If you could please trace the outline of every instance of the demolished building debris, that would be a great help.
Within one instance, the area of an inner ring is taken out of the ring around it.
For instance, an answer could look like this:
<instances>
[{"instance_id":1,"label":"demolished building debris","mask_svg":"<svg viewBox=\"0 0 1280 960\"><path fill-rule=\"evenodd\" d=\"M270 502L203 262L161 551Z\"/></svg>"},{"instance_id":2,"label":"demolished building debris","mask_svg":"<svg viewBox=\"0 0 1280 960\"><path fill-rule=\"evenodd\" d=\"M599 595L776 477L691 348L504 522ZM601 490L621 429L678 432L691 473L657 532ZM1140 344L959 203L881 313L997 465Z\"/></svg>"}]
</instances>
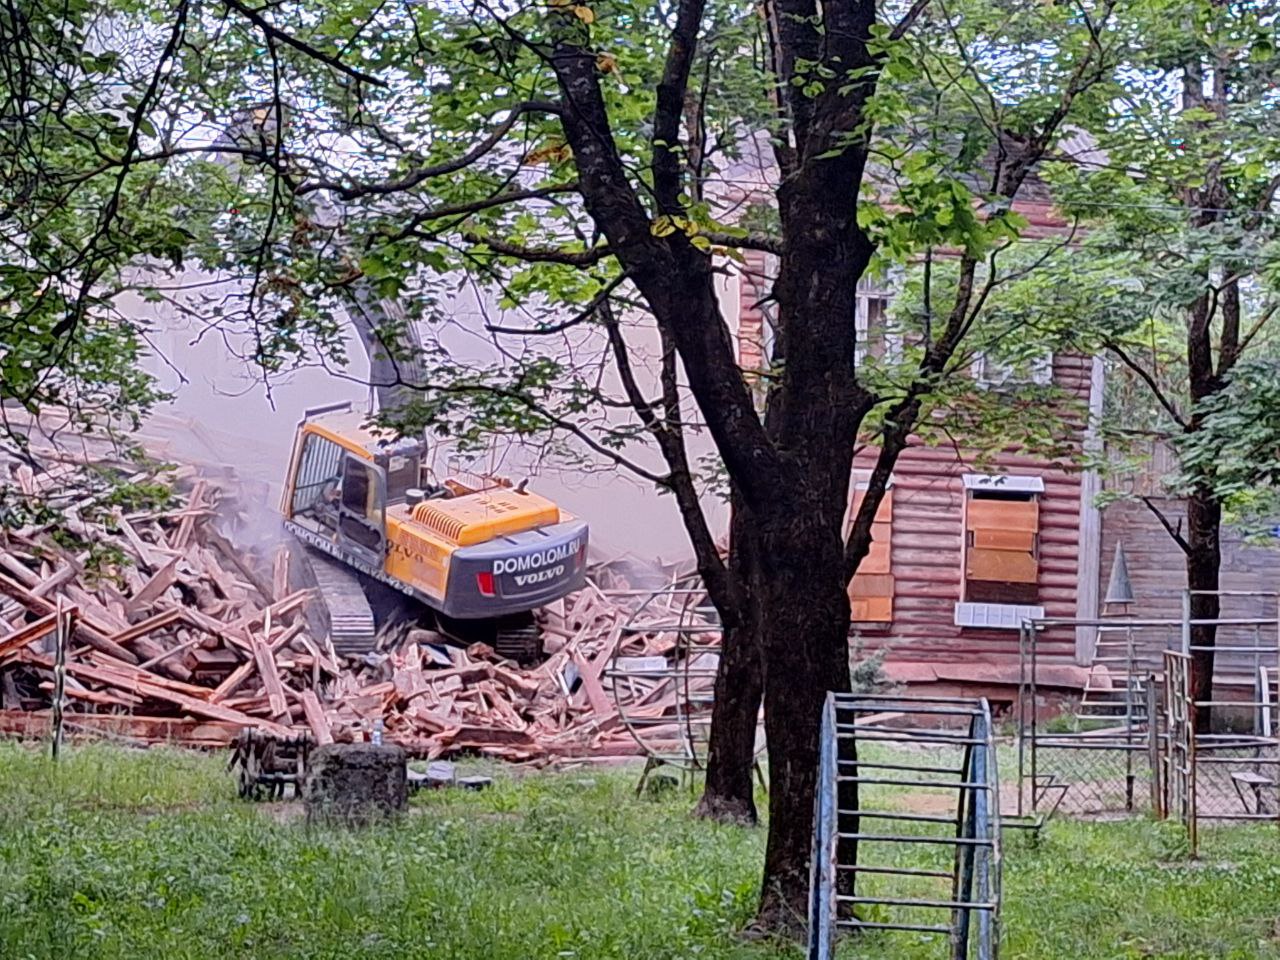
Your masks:
<instances>
[{"instance_id":1,"label":"demolished building debris","mask_svg":"<svg viewBox=\"0 0 1280 960\"><path fill-rule=\"evenodd\" d=\"M308 732L316 744L367 739L379 720L386 739L426 759L472 752L512 761L546 763L561 759L623 757L642 752L601 681L614 657L670 657L678 646L662 629L672 618L659 604L636 615L647 594L630 583L626 564L595 565L584 589L538 612L547 659L527 668L502 659L483 643L461 649L430 629L398 623L379 633L379 652L357 659L340 658L306 611L314 596L297 544L260 545L247 536L267 491L237 481L229 470L185 465L169 474L174 497L163 509L86 511L71 502L50 521L0 530L0 734L40 737L50 730L56 612L60 602L75 613L66 660L66 727L68 735L116 738L132 744L172 743L200 747L228 747L245 728L284 738ZM57 491L69 470L85 468L89 454L34 446L24 462L9 462L1 480L32 499ZM678 689L669 681L637 677L628 686L654 717L677 712ZM668 569L658 578L668 584L686 573Z\"/></svg>"}]
</instances>

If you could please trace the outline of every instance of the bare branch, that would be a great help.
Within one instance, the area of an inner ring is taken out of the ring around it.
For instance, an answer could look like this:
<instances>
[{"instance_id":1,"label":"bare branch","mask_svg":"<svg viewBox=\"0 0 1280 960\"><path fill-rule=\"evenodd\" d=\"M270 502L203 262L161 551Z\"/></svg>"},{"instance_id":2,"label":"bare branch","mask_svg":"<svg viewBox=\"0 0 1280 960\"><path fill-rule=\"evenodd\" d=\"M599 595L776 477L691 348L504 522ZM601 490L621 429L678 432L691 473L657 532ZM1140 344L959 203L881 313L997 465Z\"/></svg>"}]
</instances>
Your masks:
<instances>
[{"instance_id":1,"label":"bare branch","mask_svg":"<svg viewBox=\"0 0 1280 960\"><path fill-rule=\"evenodd\" d=\"M295 49L309 57L359 81L381 87L387 87L386 82L347 65L335 56L327 54L308 43L275 26L261 15L261 12L246 5L239 0L222 0L227 6L243 16L256 26L267 36Z\"/></svg>"},{"instance_id":2,"label":"bare branch","mask_svg":"<svg viewBox=\"0 0 1280 960\"><path fill-rule=\"evenodd\" d=\"M662 374L664 419L660 421L640 388L631 365L627 345L615 316L607 302L600 306L599 315L605 327L624 391L641 421L654 437L670 472L664 485L673 493L694 549L699 571L718 610L729 620L737 616L738 600L737 592L708 525L698 497L688 459L679 416L679 394L675 377L676 349L668 336L663 336Z\"/></svg>"},{"instance_id":3,"label":"bare branch","mask_svg":"<svg viewBox=\"0 0 1280 960\"><path fill-rule=\"evenodd\" d=\"M889 36L889 40L894 41L901 39L929 5L932 0L915 0L911 7L891 30Z\"/></svg>"},{"instance_id":4,"label":"bare branch","mask_svg":"<svg viewBox=\"0 0 1280 960\"><path fill-rule=\"evenodd\" d=\"M468 202L434 207L415 215L405 227L398 231L384 234L384 238L390 242L396 242L417 234L417 228L430 221L446 217L466 215L514 202L544 198L556 195L577 192L578 188L576 183L552 185L524 190L507 190L482 199Z\"/></svg>"},{"instance_id":5,"label":"bare branch","mask_svg":"<svg viewBox=\"0 0 1280 960\"><path fill-rule=\"evenodd\" d=\"M609 283L605 288L590 301L586 307L568 320L545 327L533 328L510 328L486 323L485 329L490 332L522 336L554 334L578 325L595 315L608 301L614 291L626 278L624 273Z\"/></svg>"},{"instance_id":6,"label":"bare branch","mask_svg":"<svg viewBox=\"0 0 1280 960\"><path fill-rule=\"evenodd\" d=\"M1280 304L1273 304L1262 313L1241 339L1238 349L1238 353L1243 354L1249 345L1276 313Z\"/></svg>"},{"instance_id":7,"label":"bare branch","mask_svg":"<svg viewBox=\"0 0 1280 960\"><path fill-rule=\"evenodd\" d=\"M530 263L557 263L574 266L591 266L613 255L613 252L607 244L581 251L572 251L549 247L528 247L496 238L467 232L463 237L469 243L486 246L499 255L513 257Z\"/></svg>"},{"instance_id":8,"label":"bare branch","mask_svg":"<svg viewBox=\"0 0 1280 960\"><path fill-rule=\"evenodd\" d=\"M1188 542L1181 533L1181 523L1176 528L1153 502L1152 498L1145 496L1139 497L1183 552L1190 556L1191 548Z\"/></svg>"},{"instance_id":9,"label":"bare branch","mask_svg":"<svg viewBox=\"0 0 1280 960\"><path fill-rule=\"evenodd\" d=\"M1144 381L1156 399L1182 429L1188 429L1189 425L1187 421L1178 410L1176 406L1160 386L1153 375L1125 350L1117 341L1106 339L1103 345Z\"/></svg>"},{"instance_id":10,"label":"bare branch","mask_svg":"<svg viewBox=\"0 0 1280 960\"><path fill-rule=\"evenodd\" d=\"M560 105L547 101L526 101L509 108L508 116L486 137L464 154L440 163L418 168L400 178L381 182L360 184L344 184L329 180L318 180L301 185L296 192L303 195L320 190L330 190L346 201L372 195L383 195L411 190L426 180L456 172L473 164L494 149L523 115L534 113L560 114Z\"/></svg>"}]
</instances>

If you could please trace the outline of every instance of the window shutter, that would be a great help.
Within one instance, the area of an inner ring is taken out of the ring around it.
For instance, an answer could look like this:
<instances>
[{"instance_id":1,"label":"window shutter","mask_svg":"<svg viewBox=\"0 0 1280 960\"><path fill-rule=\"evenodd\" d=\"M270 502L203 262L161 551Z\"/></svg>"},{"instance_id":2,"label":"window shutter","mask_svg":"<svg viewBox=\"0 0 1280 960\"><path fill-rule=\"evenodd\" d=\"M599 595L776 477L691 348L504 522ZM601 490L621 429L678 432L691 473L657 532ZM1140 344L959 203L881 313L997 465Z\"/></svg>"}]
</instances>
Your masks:
<instances>
[{"instance_id":1,"label":"window shutter","mask_svg":"<svg viewBox=\"0 0 1280 960\"><path fill-rule=\"evenodd\" d=\"M890 623L893 617L894 579L891 570L891 545L893 498L894 492L891 487L885 493L872 526L872 542L848 588L851 607L851 620L856 623ZM851 527L865 496L865 485L855 482L849 514L849 527Z\"/></svg>"}]
</instances>

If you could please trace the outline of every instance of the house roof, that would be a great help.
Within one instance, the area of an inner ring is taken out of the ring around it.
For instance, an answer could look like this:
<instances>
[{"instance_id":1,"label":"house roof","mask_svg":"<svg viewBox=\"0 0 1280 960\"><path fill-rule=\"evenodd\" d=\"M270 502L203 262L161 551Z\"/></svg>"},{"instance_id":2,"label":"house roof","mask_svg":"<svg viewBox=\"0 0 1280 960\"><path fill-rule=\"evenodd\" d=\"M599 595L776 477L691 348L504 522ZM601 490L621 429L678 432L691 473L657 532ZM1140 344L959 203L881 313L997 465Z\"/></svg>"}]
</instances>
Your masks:
<instances>
[{"instance_id":1,"label":"house roof","mask_svg":"<svg viewBox=\"0 0 1280 960\"><path fill-rule=\"evenodd\" d=\"M737 142L735 153L710 180L709 186L741 201L752 194L772 192L778 181L778 173L769 131L757 130L743 135ZM1064 131L1050 159L1073 162L1081 166L1096 167L1107 163L1107 155L1088 132L1071 126ZM1052 204L1052 197L1047 184L1034 171L1019 192L1018 203ZM997 152L993 146L981 162L981 169L994 172ZM990 184L980 183L975 176L971 185L977 191L985 192ZM869 176L875 179L875 169L869 169Z\"/></svg>"}]
</instances>

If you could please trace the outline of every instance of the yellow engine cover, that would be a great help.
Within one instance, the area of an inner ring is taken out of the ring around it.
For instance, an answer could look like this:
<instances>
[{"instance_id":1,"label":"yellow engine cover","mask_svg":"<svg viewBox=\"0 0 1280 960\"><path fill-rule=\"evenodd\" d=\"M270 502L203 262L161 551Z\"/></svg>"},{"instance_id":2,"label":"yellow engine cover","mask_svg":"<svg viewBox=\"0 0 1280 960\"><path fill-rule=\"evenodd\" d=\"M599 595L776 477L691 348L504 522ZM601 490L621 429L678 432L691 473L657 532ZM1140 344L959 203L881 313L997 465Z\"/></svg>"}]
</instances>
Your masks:
<instances>
[{"instance_id":1,"label":"yellow engine cover","mask_svg":"<svg viewBox=\"0 0 1280 960\"><path fill-rule=\"evenodd\" d=\"M517 493L505 487L452 499L429 500L418 503L411 510L412 519L447 541L462 546L478 544L500 537L558 523L561 519L559 508L552 501L533 493Z\"/></svg>"}]
</instances>

